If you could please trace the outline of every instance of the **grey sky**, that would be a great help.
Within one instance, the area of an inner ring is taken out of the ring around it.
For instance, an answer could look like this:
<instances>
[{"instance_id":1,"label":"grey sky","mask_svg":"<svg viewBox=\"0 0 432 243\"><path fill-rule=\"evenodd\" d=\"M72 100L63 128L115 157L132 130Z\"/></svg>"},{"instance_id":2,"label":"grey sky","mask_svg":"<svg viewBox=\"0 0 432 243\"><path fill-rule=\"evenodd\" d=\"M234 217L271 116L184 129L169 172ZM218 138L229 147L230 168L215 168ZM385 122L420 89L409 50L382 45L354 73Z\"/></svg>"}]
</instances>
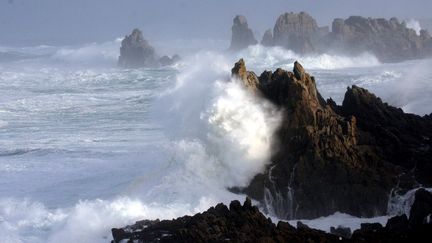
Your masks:
<instances>
[{"instance_id":1,"label":"grey sky","mask_svg":"<svg viewBox=\"0 0 432 243\"><path fill-rule=\"evenodd\" d=\"M212 38L225 39L229 38L231 22L234 15L239 13L246 16L252 29L259 33L273 26L276 19L281 13L289 11L307 11L318 20L321 25L330 24L332 19L336 17L347 17L351 15L360 15L374 17L425 18L431 18L432 0L12 0L0 0L0 45L27 44L31 43L44 44L68 44L97 41L107 41L122 36L135 27L142 28L147 38L154 40L198 38Z\"/></svg>"}]
</instances>

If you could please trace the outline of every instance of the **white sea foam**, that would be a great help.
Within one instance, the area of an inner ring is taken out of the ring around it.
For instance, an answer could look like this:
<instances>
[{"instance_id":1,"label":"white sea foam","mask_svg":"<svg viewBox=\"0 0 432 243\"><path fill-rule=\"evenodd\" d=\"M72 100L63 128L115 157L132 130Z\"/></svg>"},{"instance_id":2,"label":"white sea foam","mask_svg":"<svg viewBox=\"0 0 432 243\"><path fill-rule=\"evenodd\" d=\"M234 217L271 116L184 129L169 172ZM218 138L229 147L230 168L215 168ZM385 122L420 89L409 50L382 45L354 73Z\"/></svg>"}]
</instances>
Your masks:
<instances>
[{"instance_id":1,"label":"white sea foam","mask_svg":"<svg viewBox=\"0 0 432 243\"><path fill-rule=\"evenodd\" d=\"M263 69L276 68L283 67L281 68L291 69L293 65L294 61L299 61L302 65L308 69L318 69L331 70L356 67L371 67L380 65L380 63L374 55L368 53L364 53L358 56L353 57L333 54L322 54L300 55L290 50L285 49L281 47L266 47L259 45L255 45L249 47L238 54L239 57L244 57L251 65Z\"/></svg>"},{"instance_id":2,"label":"white sea foam","mask_svg":"<svg viewBox=\"0 0 432 243\"><path fill-rule=\"evenodd\" d=\"M406 25L407 27L412 29L415 30L417 35L420 35L421 28L422 29L419 21L414 19L409 19L406 23Z\"/></svg>"}]
</instances>

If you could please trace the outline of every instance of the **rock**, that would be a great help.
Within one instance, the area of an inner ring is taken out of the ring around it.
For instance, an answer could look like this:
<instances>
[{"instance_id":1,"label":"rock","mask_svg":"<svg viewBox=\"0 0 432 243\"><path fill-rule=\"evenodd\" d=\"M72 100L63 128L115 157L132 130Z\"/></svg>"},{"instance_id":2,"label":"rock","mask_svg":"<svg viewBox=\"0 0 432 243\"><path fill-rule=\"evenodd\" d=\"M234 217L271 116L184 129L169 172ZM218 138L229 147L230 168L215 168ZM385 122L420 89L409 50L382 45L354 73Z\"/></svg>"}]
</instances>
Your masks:
<instances>
[{"instance_id":1,"label":"rock","mask_svg":"<svg viewBox=\"0 0 432 243\"><path fill-rule=\"evenodd\" d=\"M356 55L360 53L368 51L376 55L380 61L387 62L394 62L412 59L423 58L431 55L431 37L425 32L420 36L416 34L414 30L407 28L405 23L401 23L395 18L388 20L380 18L376 19L357 16L352 16L345 20L339 19L334 19L332 27L332 32L330 35L332 44L329 48Z\"/></svg>"},{"instance_id":2,"label":"rock","mask_svg":"<svg viewBox=\"0 0 432 243\"><path fill-rule=\"evenodd\" d=\"M229 49L233 51L237 51L246 48L251 45L254 45L258 43L254 36L252 30L248 27L247 18L241 15L237 15L233 20L231 45Z\"/></svg>"},{"instance_id":3,"label":"rock","mask_svg":"<svg viewBox=\"0 0 432 243\"><path fill-rule=\"evenodd\" d=\"M274 45L273 38L272 30L271 29L267 29L262 38L261 44L264 46L272 46Z\"/></svg>"},{"instance_id":4,"label":"rock","mask_svg":"<svg viewBox=\"0 0 432 243\"><path fill-rule=\"evenodd\" d=\"M426 30L422 30L418 36L414 30L407 28L405 23L395 18L388 19L378 18L366 18L359 16L352 16L345 20L338 18L333 20L331 32L328 26L319 27L315 19L305 12L297 13L283 13L277 20L274 27L272 36L271 30L266 32L261 43L266 46L281 46L302 54L330 53L357 55L367 52L374 54L381 62L395 62L412 59L426 58L432 56L432 39L430 35Z\"/></svg>"},{"instance_id":5,"label":"rock","mask_svg":"<svg viewBox=\"0 0 432 243\"><path fill-rule=\"evenodd\" d=\"M232 70L232 76L242 81L246 88L247 88L252 91L257 91L259 82L257 76L252 72L247 71L246 68L245 63L243 59L240 59L235 65Z\"/></svg>"},{"instance_id":6,"label":"rock","mask_svg":"<svg viewBox=\"0 0 432 243\"><path fill-rule=\"evenodd\" d=\"M154 48L149 44L147 40L144 39L142 32L138 29L134 29L131 34L125 37L122 42L120 50L120 56L118 62L118 66L126 68L136 68L148 66L153 66L157 65L157 59Z\"/></svg>"},{"instance_id":7,"label":"rock","mask_svg":"<svg viewBox=\"0 0 432 243\"><path fill-rule=\"evenodd\" d=\"M348 227L338 226L337 228L333 227L330 228L330 233L344 238L349 239L351 237L352 233L350 228Z\"/></svg>"},{"instance_id":8,"label":"rock","mask_svg":"<svg viewBox=\"0 0 432 243\"><path fill-rule=\"evenodd\" d=\"M385 228L390 231L405 231L407 230L409 226L409 222L407 217L404 213L403 215L393 217L388 220L386 225Z\"/></svg>"},{"instance_id":9,"label":"rock","mask_svg":"<svg viewBox=\"0 0 432 243\"><path fill-rule=\"evenodd\" d=\"M342 106L338 109L343 116L355 116L357 119L357 125L363 132L362 143L372 145L377 152L388 162L403 167L407 171L413 171L415 179L420 183L426 186L432 186L432 163L430 158L432 158L432 124L431 120L412 114L407 114L398 108L392 107L385 103L379 98L365 89L355 86L347 89Z\"/></svg>"},{"instance_id":10,"label":"rock","mask_svg":"<svg viewBox=\"0 0 432 243\"><path fill-rule=\"evenodd\" d=\"M314 43L314 39L319 35L320 31L316 21L308 14L304 12L299 13L287 13L283 14L278 18L274 27L273 34L273 44L281 46L299 53L309 53L317 51Z\"/></svg>"},{"instance_id":11,"label":"rock","mask_svg":"<svg viewBox=\"0 0 432 243\"><path fill-rule=\"evenodd\" d=\"M254 73L247 70L244 61L240 60L233 69L233 75L242 80L245 86L272 102L284 112L282 124L276 134L279 144L271 158L272 162L264 173L256 175L248 187L238 190L261 202L264 208L278 217L286 219L301 218L315 218L340 212L362 217L370 217L386 214L390 192L401 179L400 174L410 174L416 164L420 169L415 169L414 177L399 184L408 189L414 188L416 181L429 185L432 151L430 130L432 126L430 119L404 113L399 109L388 106L377 97L365 90L354 86L348 89L342 106L338 106L333 102L326 103L316 88L315 79L306 72L300 63L296 62L292 73L279 68L273 72L265 71L258 78ZM402 157L395 159L395 153Z\"/></svg>"},{"instance_id":12,"label":"rock","mask_svg":"<svg viewBox=\"0 0 432 243\"><path fill-rule=\"evenodd\" d=\"M234 205L232 210L220 203L215 207L211 207L207 211L190 216L184 216L176 219L159 221L143 220L120 229L112 229L113 243L126 242L223 242L227 241L234 242L292 242L296 243L315 242L329 243L340 242L350 242L354 243L363 242L428 242L432 234L432 224L426 224L408 227L394 226L406 222L406 218L400 217L390 220L385 228L378 224L365 224L350 237L350 229L341 227L331 229L332 234L311 228L301 222L297 222L297 229L287 222L279 221L276 226L259 211L257 207L249 205L251 200L247 199L242 207L239 201L234 201L229 205Z\"/></svg>"},{"instance_id":13,"label":"rock","mask_svg":"<svg viewBox=\"0 0 432 243\"><path fill-rule=\"evenodd\" d=\"M175 55L171 57L164 55L166 56L160 57L158 61L159 61L160 65L165 66L170 66L180 61L181 60L180 56L176 55Z\"/></svg>"},{"instance_id":14,"label":"rock","mask_svg":"<svg viewBox=\"0 0 432 243\"><path fill-rule=\"evenodd\" d=\"M411 208L410 212L409 223L411 227L414 227L419 225L428 223L432 223L431 219L432 215L432 193L424 189L420 189L416 191L415 196L415 200Z\"/></svg>"},{"instance_id":15,"label":"rock","mask_svg":"<svg viewBox=\"0 0 432 243\"><path fill-rule=\"evenodd\" d=\"M277 226L268 219L255 207L249 205L250 200L246 200L243 207L238 201L231 201L232 209L228 209L224 204L218 204L214 209L213 207L202 213L199 213L193 216L186 216L172 220L166 220L158 222L148 221L140 221L146 223L139 223L120 229L112 229L114 242L216 242L222 242L226 241L239 242L309 242L305 239L309 239L314 242L335 242L337 237L321 231L305 228L298 230L290 225L286 222L279 222ZM128 231L130 233L122 233Z\"/></svg>"}]
</instances>

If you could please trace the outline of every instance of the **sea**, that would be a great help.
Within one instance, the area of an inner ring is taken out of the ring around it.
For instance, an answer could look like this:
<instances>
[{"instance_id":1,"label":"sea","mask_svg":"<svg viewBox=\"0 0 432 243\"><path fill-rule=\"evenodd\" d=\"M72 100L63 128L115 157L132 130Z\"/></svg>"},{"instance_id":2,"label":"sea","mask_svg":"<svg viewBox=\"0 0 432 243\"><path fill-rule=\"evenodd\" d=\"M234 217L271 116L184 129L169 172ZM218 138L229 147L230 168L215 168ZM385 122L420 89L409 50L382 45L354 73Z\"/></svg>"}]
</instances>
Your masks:
<instances>
[{"instance_id":1,"label":"sea","mask_svg":"<svg viewBox=\"0 0 432 243\"><path fill-rule=\"evenodd\" d=\"M0 242L108 242L112 240L111 228L124 226L143 219L169 219L201 212L220 202L228 203L232 200L245 201L245 195L231 193L227 188L247 186L255 174L263 171L269 164L273 146L273 136L281 121L281 112L269 102L253 95L229 75L236 60L244 58L248 69L258 74L265 70L292 69L294 61L299 61L316 80L319 91L325 99L331 98L341 105L347 87L355 85L368 89L389 104L421 116L432 113L432 59L417 60L390 64L380 63L374 55L367 53L352 57L342 55L326 54L304 56L278 47L251 46L235 55L224 50L230 44L222 40L172 41L158 44L157 49L172 54L179 53L183 59L173 66L157 68L123 69L117 67L121 38L103 43L92 43L70 46L0 46ZM312 226L329 232L330 226L344 225L356 229L363 222L376 222L385 223L390 215L407 213L414 194L410 192L392 200L388 214L369 219L359 218L338 212L318 219L302 221ZM269 215L275 221L279 220L273 215Z\"/></svg>"}]
</instances>

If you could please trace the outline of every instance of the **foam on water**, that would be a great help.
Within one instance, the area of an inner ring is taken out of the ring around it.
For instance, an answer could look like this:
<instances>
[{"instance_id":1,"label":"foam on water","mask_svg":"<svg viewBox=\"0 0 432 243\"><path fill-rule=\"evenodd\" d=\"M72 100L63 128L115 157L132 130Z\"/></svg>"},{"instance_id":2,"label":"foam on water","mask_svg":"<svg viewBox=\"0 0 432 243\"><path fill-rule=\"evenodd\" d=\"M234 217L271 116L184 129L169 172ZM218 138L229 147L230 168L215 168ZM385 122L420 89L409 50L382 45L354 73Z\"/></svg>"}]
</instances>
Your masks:
<instances>
[{"instance_id":1,"label":"foam on water","mask_svg":"<svg viewBox=\"0 0 432 243\"><path fill-rule=\"evenodd\" d=\"M243 57L248 63L261 69L278 68L280 67L288 69L292 69L294 61L299 61L305 67L310 70L311 69L332 70L349 68L354 67L371 67L380 65L380 63L374 55L367 53L357 56L352 57L348 56L329 54L308 55L304 56L297 54L290 50L287 50L281 47L265 47L261 45L253 45L238 54L239 57Z\"/></svg>"}]
</instances>

